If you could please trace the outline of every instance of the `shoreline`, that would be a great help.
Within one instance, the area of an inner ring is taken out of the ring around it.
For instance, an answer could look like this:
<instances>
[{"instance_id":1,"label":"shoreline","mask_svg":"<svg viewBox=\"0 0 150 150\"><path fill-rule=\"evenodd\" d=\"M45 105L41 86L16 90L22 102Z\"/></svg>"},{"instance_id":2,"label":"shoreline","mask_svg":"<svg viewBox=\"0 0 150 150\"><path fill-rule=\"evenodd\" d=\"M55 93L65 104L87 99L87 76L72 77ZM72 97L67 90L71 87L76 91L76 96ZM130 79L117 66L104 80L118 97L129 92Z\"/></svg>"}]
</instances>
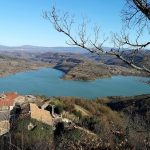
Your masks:
<instances>
[{"instance_id":1,"label":"shoreline","mask_svg":"<svg viewBox=\"0 0 150 150\"><path fill-rule=\"evenodd\" d=\"M71 71L66 72L65 70L58 68L56 68L52 67L52 68L60 71L64 73L63 74L60 78L64 80L68 80L79 81L86 81L84 82L88 81L86 82L90 81L94 81L98 79L112 78L114 76L121 76L128 77L128 76L132 77L130 76L137 77L150 78L150 75L146 73L147 74L145 74L141 72L137 71L139 73L135 73L127 72L126 73L124 72L116 74L118 73L112 73L107 75L103 75L95 77L87 76L90 78L84 78L84 75L82 80L82 78L76 78L69 74L70 72ZM150 84L150 81L147 83Z\"/></svg>"},{"instance_id":2,"label":"shoreline","mask_svg":"<svg viewBox=\"0 0 150 150\"><path fill-rule=\"evenodd\" d=\"M37 61L23 60L13 60L12 62L10 61L6 62L6 61L1 62L3 63L2 66L0 65L1 68L0 73L0 77L3 78L8 76L17 74L18 73L37 70L41 68L45 68L45 67L47 68L52 67L52 64L40 62L41 61Z\"/></svg>"},{"instance_id":3,"label":"shoreline","mask_svg":"<svg viewBox=\"0 0 150 150\"><path fill-rule=\"evenodd\" d=\"M20 90L20 86L21 88L22 84L17 85L18 79L17 75L15 75L9 76L4 79L1 78L2 87L4 84L4 90L1 89L1 93L3 91L9 91L10 88L13 91L15 87L17 88L17 92L20 93L25 94L44 95L49 97L64 96L73 97L88 98L92 99L106 97L119 96L117 97L123 96L123 97L147 94L149 94L150 89L148 85L146 83L149 79L142 78L138 77L136 78L133 76L129 77L121 76L122 75L114 76L109 79L98 79L95 81L74 81L68 82L64 80L60 81L59 81L62 76L63 75L61 71L58 71L49 67L42 67L38 69L40 70L34 70L30 71L27 73L21 73L19 76L19 72L18 75L20 79L24 79L25 75L29 77L29 80L24 81L21 83L25 84L26 89L25 90L24 88ZM125 90L128 89L132 88L134 89L135 86L129 86L128 87L128 83L132 82L133 80L133 85L139 85L142 87L144 86L146 89L141 88L141 89L138 88L132 91L132 90L127 90L127 92L124 92L123 87L127 85L127 89L126 87ZM9 89L9 82L7 82L7 80L13 83ZM116 89L112 93L111 86L112 84L112 87ZM43 79L42 83L44 84L40 84L40 78ZM49 82L49 86L45 86L45 83ZM39 86L32 87L33 84L34 83ZM88 85L87 88L82 88L82 86L85 86ZM73 90L70 90L70 87L73 87ZM94 89L90 87L94 85ZM63 87L64 87L64 91L63 90L63 89L59 87ZM68 87L66 86L65 88L64 85L68 85ZM105 87L104 90L106 91L103 91L103 87ZM45 91L41 90L42 89L44 89L45 87ZM51 73L53 74L51 79ZM45 77L45 80L43 74L44 76L44 73L46 78ZM119 84L115 86L114 87L115 84ZM56 81L55 78L55 74L56 76ZM54 83L53 80L53 76L54 78ZM32 78L32 74L34 75ZM108 83L107 85L106 87L106 83ZM61 92L58 91L62 90ZM30 77L31 74L31 79ZM58 82L58 87L57 85ZM42 74L42 78L41 77ZM60 86L59 85L60 82Z\"/></svg>"},{"instance_id":4,"label":"shoreline","mask_svg":"<svg viewBox=\"0 0 150 150\"><path fill-rule=\"evenodd\" d=\"M9 72L2 74L0 74L0 78L4 78L9 76L14 75L18 73L20 73L32 71L36 71L43 68L49 68L60 71L62 72L62 76L61 74L60 79L64 80L73 81L81 81L85 82L83 81L88 82L93 81L101 79L105 79L114 77L115 76L131 77L137 77L146 78L150 78L150 76L141 74L132 74L128 73L124 74L125 73L119 74L111 74L110 76L104 75L106 76L101 76L93 78L92 78L86 80L73 78L69 78L67 77L68 73L62 69L55 68L51 65L50 64L46 64L45 66L45 64L42 66L32 67L31 65L31 68L25 68L20 70L16 70L13 72ZM150 81L148 81L144 83L150 84Z\"/></svg>"},{"instance_id":5,"label":"shoreline","mask_svg":"<svg viewBox=\"0 0 150 150\"><path fill-rule=\"evenodd\" d=\"M22 70L11 73L3 74L5 75L0 75L0 78L3 78L8 77L12 75L18 74L19 73L23 73L27 72L41 70L39 69L46 68L52 68L50 67L39 67L31 69Z\"/></svg>"}]
</instances>

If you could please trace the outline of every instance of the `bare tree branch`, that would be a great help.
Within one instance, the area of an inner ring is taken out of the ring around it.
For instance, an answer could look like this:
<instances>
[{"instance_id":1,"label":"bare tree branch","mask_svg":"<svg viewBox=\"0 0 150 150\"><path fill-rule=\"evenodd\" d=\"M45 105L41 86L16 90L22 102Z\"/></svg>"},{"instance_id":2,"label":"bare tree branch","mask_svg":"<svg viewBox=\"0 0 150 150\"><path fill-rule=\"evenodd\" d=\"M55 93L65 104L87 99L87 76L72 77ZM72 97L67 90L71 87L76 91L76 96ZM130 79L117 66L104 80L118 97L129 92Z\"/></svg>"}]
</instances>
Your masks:
<instances>
[{"instance_id":1,"label":"bare tree branch","mask_svg":"<svg viewBox=\"0 0 150 150\"><path fill-rule=\"evenodd\" d=\"M124 8L122 12L122 17L124 22L129 26L135 25L139 25L139 26L146 23L150 20L150 6L148 0L126 0L126 3Z\"/></svg>"},{"instance_id":2,"label":"bare tree branch","mask_svg":"<svg viewBox=\"0 0 150 150\"><path fill-rule=\"evenodd\" d=\"M128 35L122 34L121 34L120 38L120 42L125 45L128 45L137 48L141 49L147 47L149 44L150 46L150 41L149 41L142 43L140 42L140 38L141 38L144 31L146 30L146 32L150 35L149 31L150 29L149 25L150 17L150 1L146 0L126 0L126 3L124 8L122 12L123 23L125 23L126 29L128 28L130 33L130 30L133 30L133 28L137 28L136 31L135 43L130 40Z\"/></svg>"},{"instance_id":3,"label":"bare tree branch","mask_svg":"<svg viewBox=\"0 0 150 150\"><path fill-rule=\"evenodd\" d=\"M146 17L147 18L150 20L150 5L147 0L133 0L133 2L137 7Z\"/></svg>"},{"instance_id":4,"label":"bare tree branch","mask_svg":"<svg viewBox=\"0 0 150 150\"><path fill-rule=\"evenodd\" d=\"M87 34L87 24L83 19L83 23L79 26L78 39L79 37L78 41L73 35L71 31L73 22L74 22L72 18L67 14L69 13L65 13L61 19L59 16L55 8L53 6L52 11L44 13L44 18L48 20L52 23L54 27L57 31L62 33L69 37L70 41L69 46L70 44L73 45L78 46L87 50L92 53L94 53L98 55L105 54L113 55L115 56L132 67L138 70L144 71L150 73L150 70L144 66L137 66L134 62L134 54L140 49L145 47L150 44L150 42L148 42L145 44L138 44L138 40L140 36L141 32L140 31L137 37L136 43L130 43L129 36L125 34L123 34L120 36L119 37L116 33L114 36L114 43L119 46L116 47L119 49L111 49L110 51L106 51L103 47L103 44L106 42L107 38L106 38L101 41L99 40L100 34L100 29L99 27L95 27L93 31L94 35L94 40L89 39L88 35ZM129 58L124 57L123 53L125 52L119 50L125 45L129 45L136 48L132 54L133 56Z\"/></svg>"}]
</instances>

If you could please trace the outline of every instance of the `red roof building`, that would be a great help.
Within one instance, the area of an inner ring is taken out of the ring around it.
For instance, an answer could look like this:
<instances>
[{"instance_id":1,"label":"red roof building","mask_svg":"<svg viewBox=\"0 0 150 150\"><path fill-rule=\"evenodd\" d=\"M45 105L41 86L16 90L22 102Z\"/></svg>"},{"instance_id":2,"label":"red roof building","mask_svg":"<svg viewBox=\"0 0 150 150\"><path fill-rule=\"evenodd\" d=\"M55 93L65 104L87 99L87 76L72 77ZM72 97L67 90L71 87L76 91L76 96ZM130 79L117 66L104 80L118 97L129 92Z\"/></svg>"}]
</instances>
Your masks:
<instances>
[{"instance_id":1,"label":"red roof building","mask_svg":"<svg viewBox=\"0 0 150 150\"><path fill-rule=\"evenodd\" d=\"M8 106L13 106L15 100L19 95L16 93L4 93L6 94L1 94L0 97L0 107L6 106L10 107Z\"/></svg>"}]
</instances>

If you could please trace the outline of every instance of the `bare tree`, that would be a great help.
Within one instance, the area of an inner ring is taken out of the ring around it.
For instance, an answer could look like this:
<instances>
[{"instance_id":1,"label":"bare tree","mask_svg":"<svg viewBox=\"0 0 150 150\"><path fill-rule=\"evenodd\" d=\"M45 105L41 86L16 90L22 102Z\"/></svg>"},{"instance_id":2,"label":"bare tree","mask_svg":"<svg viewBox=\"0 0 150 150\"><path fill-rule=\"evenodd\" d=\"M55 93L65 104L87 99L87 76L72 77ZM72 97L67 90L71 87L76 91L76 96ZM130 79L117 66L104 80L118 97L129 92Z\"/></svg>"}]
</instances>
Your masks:
<instances>
[{"instance_id":1,"label":"bare tree","mask_svg":"<svg viewBox=\"0 0 150 150\"><path fill-rule=\"evenodd\" d=\"M123 47L127 47L133 50L132 51L132 52L129 58L134 65L134 56L140 52L140 50L141 50L149 46L150 45L150 41L143 41L144 33L146 33L149 37L150 33L150 28L149 24L150 18L150 1L146 0L126 0L126 3L121 13L122 15L123 26L124 25L122 32L119 34L114 34L114 40L117 44L122 46ZM150 72L150 69L149 69L144 66L142 66L143 70ZM135 38L131 40L130 36L132 32L135 36Z\"/></svg>"},{"instance_id":2,"label":"bare tree","mask_svg":"<svg viewBox=\"0 0 150 150\"><path fill-rule=\"evenodd\" d=\"M117 41L118 41L123 45L127 45L132 47L133 48L138 49L142 49L150 45L150 41L146 41L143 43L141 43L141 41L140 37L143 37L143 33L144 31L147 32L148 35L150 35L150 28L149 24L150 18L150 2L147 1L149 0L126 0L126 3L124 8L122 11L122 20L125 25L124 32L121 33L120 36L117 37ZM130 33L135 29L136 31L136 36L133 42L132 40L131 42L130 38L130 34L126 31L127 29Z\"/></svg>"},{"instance_id":3,"label":"bare tree","mask_svg":"<svg viewBox=\"0 0 150 150\"><path fill-rule=\"evenodd\" d=\"M104 43L108 39L106 38L101 39L100 32L100 28L97 26L94 27L92 33L93 34L92 38L89 37L92 37L88 35L88 30L87 23L83 18L83 23L79 26L77 35L75 37L72 32L74 21L74 17L72 17L69 13L65 13L61 16L56 10L54 6L51 11L48 11L44 12L44 18L50 21L53 25L56 30L57 31L66 35L71 40L66 44L77 46L85 49L92 53L94 53L98 55L106 54L115 56L130 66L138 70L143 71L150 73L150 69L149 69L145 66L137 65L134 60L137 53L142 49L149 45L150 45L150 42L139 44L139 39L143 31L143 28L147 27L148 22L150 18L150 11L147 0L127 0L126 9L122 12L123 16L123 20L128 24L128 28L130 28L130 25L138 25L140 29L138 32L135 44L131 42L129 36L126 32L122 32L121 34L113 34L113 36L112 40L116 48L112 48L109 52L103 48ZM130 57L125 56L125 50L124 52L123 48L128 45L132 50L131 54L130 52ZM128 11L125 11L129 8L129 14ZM137 17L138 14L138 19Z\"/></svg>"}]
</instances>

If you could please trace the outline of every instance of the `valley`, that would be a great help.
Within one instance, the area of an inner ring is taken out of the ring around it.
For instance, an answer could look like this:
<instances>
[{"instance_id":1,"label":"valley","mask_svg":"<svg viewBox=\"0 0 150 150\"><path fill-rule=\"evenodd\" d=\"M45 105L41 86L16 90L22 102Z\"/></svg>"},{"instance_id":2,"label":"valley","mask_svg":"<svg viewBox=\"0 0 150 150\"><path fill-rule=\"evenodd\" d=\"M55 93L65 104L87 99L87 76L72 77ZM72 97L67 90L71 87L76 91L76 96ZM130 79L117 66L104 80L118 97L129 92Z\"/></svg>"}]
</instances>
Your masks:
<instances>
[{"instance_id":1,"label":"valley","mask_svg":"<svg viewBox=\"0 0 150 150\"><path fill-rule=\"evenodd\" d=\"M82 81L94 80L100 78L106 78L111 77L116 75L149 77L150 75L150 74L142 71L139 71L128 66L113 56L104 55L102 57L83 52L74 53L69 52L74 48L70 48L70 51L66 52L64 48L62 52L60 47L60 51L58 51L59 47L56 52L48 50L50 49L50 48L46 50L43 48L39 49L37 46L37 52L35 46L33 51L33 47L24 47L27 49L20 51L17 50L20 48L15 48L12 50L1 50L0 53L0 57L1 55L0 61L2 66L0 71L0 75L3 76L13 73L29 70L36 69L40 67L51 67L62 71L65 73L63 77L62 78L66 80L84 80ZM136 61L138 65L144 65L148 67L150 67L150 60L148 59L150 55L149 51L146 51L141 54L140 54L136 57ZM11 65L12 67L14 69L11 69Z\"/></svg>"},{"instance_id":2,"label":"valley","mask_svg":"<svg viewBox=\"0 0 150 150\"><path fill-rule=\"evenodd\" d=\"M87 53L80 53L40 51L12 51L0 51L0 83L1 87L0 92L1 100L0 109L1 107L0 120L0 129L1 133L0 140L1 148L11 149L14 145L18 148L29 149L68 149L75 150L84 148L85 150L92 149L145 149L149 148L149 138L150 118L149 114L150 104L150 86L148 85L150 74L138 71L130 67L116 59L110 56L106 56L102 59ZM150 66L149 54L147 54L137 59L139 65L145 65ZM14 107L10 112L6 109ZM11 103L14 102L12 107L6 107L13 104ZM5 115L10 115L10 118ZM7 143L11 140L10 144Z\"/></svg>"},{"instance_id":3,"label":"valley","mask_svg":"<svg viewBox=\"0 0 150 150\"><path fill-rule=\"evenodd\" d=\"M76 0L72 1L66 0L16 0L12 1L8 0L0 0L0 16L1 20L0 29L0 150L150 150L150 23L150 0L127 0L121 1L101 0L90 1Z\"/></svg>"}]
</instances>

